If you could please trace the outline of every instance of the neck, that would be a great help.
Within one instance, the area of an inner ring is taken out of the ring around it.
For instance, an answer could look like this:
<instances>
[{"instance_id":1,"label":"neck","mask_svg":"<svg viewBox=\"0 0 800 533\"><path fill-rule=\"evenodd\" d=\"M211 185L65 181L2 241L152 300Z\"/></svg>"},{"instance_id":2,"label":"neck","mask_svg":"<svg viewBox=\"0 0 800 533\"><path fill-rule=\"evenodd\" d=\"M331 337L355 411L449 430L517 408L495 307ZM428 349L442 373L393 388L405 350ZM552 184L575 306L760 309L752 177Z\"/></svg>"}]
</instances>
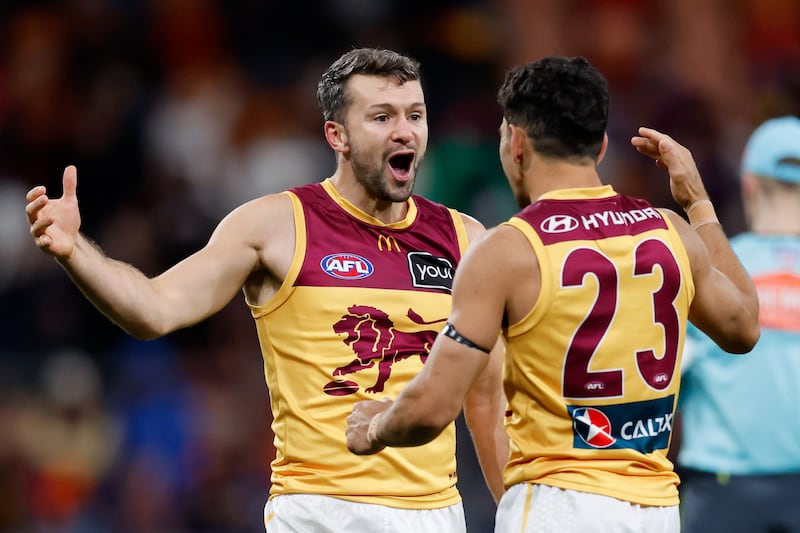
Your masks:
<instances>
[{"instance_id":1,"label":"neck","mask_svg":"<svg viewBox=\"0 0 800 533\"><path fill-rule=\"evenodd\" d=\"M557 160L558 161L536 158L525 171L523 178L530 194L531 203L546 193L560 189L599 187L603 184L597 172L596 165L592 163L578 164Z\"/></svg>"}]
</instances>

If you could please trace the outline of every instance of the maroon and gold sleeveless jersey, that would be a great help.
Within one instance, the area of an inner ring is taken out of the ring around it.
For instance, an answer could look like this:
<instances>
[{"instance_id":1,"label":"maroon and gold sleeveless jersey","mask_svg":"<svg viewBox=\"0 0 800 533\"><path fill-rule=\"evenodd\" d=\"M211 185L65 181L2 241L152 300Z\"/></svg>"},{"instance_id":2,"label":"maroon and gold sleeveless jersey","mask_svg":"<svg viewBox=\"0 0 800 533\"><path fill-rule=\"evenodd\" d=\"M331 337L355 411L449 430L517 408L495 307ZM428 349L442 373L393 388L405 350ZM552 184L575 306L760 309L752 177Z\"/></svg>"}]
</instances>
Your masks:
<instances>
[{"instance_id":1,"label":"maroon and gold sleeveless jersey","mask_svg":"<svg viewBox=\"0 0 800 533\"><path fill-rule=\"evenodd\" d=\"M541 292L533 309L523 320L507 328L508 351L503 377L510 404L506 424L511 440L511 455L504 475L507 486L522 482L540 483L562 488L601 494L645 505L676 505L678 479L667 456L680 380L680 364L690 303L695 293L688 256L676 230L664 215L645 201L619 195L609 186L594 188L564 190L548 193L505 223L518 229L528 238L538 258L541 275Z\"/></svg>"},{"instance_id":2,"label":"maroon and gold sleeveless jersey","mask_svg":"<svg viewBox=\"0 0 800 533\"><path fill-rule=\"evenodd\" d=\"M396 223L385 225L351 205L328 181L294 188L287 192L293 203L297 245L289 274L275 296L263 306L249 306L256 323L270 398L277 455L272 463L271 494L311 493L411 509L441 508L461 501L456 487L455 432L453 423L437 439L420 448L388 448L373 456L357 456L348 451L345 438L346 420L356 401L397 397L405 384L421 370L431 346L450 313L453 273L468 240L460 214L416 195L409 199L407 217Z\"/></svg>"}]
</instances>

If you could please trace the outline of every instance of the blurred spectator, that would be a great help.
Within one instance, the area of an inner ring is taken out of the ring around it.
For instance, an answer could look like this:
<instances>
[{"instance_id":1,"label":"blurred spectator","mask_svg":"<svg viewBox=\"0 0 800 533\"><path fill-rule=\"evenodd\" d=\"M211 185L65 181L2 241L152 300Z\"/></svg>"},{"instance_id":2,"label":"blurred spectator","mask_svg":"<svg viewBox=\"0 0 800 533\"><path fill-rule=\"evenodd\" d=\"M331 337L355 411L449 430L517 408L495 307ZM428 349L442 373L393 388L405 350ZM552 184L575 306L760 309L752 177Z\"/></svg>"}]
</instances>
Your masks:
<instances>
[{"instance_id":1,"label":"blurred spectator","mask_svg":"<svg viewBox=\"0 0 800 533\"><path fill-rule=\"evenodd\" d=\"M23 460L31 469L25 502L40 527L66 530L75 523L84 508L90 504L116 457L121 435L115 419L107 410L102 397L102 385L98 370L88 355L79 351L65 351L50 355L43 366L41 378L42 394L33 398L23 410L15 425L8 428L17 437Z\"/></svg>"}]
</instances>

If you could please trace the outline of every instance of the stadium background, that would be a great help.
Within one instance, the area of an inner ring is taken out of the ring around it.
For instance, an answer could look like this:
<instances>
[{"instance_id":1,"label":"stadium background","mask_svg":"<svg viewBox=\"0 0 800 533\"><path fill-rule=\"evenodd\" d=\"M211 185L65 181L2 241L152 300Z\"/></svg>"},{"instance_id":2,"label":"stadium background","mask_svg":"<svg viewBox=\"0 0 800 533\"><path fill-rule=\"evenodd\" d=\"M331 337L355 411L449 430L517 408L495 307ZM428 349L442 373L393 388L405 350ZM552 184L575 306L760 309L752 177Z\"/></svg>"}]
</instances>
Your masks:
<instances>
[{"instance_id":1,"label":"stadium background","mask_svg":"<svg viewBox=\"0 0 800 533\"><path fill-rule=\"evenodd\" d=\"M122 0L4 1L0 5L0 446L0 532L259 532L272 450L266 390L254 328L241 297L202 324L153 342L138 342L122 334L89 305L57 266L31 244L23 212L25 191L39 182L58 192L64 165L77 164L84 230L111 254L153 275L203 244L222 215L243 200L328 176L335 162L324 141L314 92L321 70L343 51L357 45L395 48L421 59L429 107L430 146L416 191L457 207L492 226L515 210L496 157L499 114L494 94L508 66L549 54L585 55L609 77L611 91L610 152L599 170L618 190L672 207L665 176L630 148L628 140L639 124L663 129L691 148L730 235L744 229L736 177L739 155L750 128L766 117L800 111L800 3L795 0L335 0L301 1ZM461 420L460 483L471 533L491 532L493 509Z\"/></svg>"}]
</instances>

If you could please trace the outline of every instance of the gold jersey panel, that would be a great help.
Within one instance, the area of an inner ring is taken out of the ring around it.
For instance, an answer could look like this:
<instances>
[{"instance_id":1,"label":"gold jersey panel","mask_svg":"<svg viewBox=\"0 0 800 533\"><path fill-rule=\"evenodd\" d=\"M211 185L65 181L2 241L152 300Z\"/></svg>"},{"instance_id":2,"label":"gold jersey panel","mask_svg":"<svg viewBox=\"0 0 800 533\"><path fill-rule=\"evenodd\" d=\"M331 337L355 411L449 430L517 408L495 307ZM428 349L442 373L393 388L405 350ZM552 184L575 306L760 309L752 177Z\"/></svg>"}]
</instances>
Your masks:
<instances>
[{"instance_id":1,"label":"gold jersey panel","mask_svg":"<svg viewBox=\"0 0 800 533\"><path fill-rule=\"evenodd\" d=\"M250 306L258 332L272 409L276 456L272 463L271 494L312 493L403 508L420 509L445 507L461 501L456 485L455 428L452 423L437 439L420 448L388 448L373 456L357 456L346 450L346 420L356 401L396 397L407 382L421 370L433 341L450 313L452 276L468 238L459 214L417 196L411 198L406 220L386 226L350 205L327 181L290 190L295 212L297 247L291 271L275 297L264 306Z\"/></svg>"},{"instance_id":2,"label":"gold jersey panel","mask_svg":"<svg viewBox=\"0 0 800 533\"><path fill-rule=\"evenodd\" d=\"M506 424L511 440L511 458L505 472L506 485L531 482L605 495L645 505L676 505L678 479L667 456L680 381L680 366L689 306L695 292L688 257L678 234L667 218L645 201L617 195L609 185L600 188L566 190L548 194L505 223L520 230L529 240L537 256L541 273L541 294L529 315L507 329L508 352L504 378L510 406Z\"/></svg>"}]
</instances>

